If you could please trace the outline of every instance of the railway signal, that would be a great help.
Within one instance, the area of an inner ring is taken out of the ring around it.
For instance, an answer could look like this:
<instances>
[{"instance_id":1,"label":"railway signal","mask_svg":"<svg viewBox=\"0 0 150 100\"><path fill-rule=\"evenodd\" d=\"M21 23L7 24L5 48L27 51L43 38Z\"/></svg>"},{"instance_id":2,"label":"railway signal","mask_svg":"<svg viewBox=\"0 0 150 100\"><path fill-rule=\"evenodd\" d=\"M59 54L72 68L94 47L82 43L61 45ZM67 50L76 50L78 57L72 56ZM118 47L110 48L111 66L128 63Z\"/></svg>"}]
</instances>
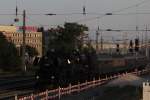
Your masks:
<instances>
[{"instance_id":1,"label":"railway signal","mask_svg":"<svg viewBox=\"0 0 150 100\"><path fill-rule=\"evenodd\" d=\"M133 43L131 39L130 41L129 48L129 52L132 53L133 53Z\"/></svg>"},{"instance_id":2,"label":"railway signal","mask_svg":"<svg viewBox=\"0 0 150 100\"><path fill-rule=\"evenodd\" d=\"M135 52L138 52L139 50L139 39L137 37L135 40Z\"/></svg>"}]
</instances>

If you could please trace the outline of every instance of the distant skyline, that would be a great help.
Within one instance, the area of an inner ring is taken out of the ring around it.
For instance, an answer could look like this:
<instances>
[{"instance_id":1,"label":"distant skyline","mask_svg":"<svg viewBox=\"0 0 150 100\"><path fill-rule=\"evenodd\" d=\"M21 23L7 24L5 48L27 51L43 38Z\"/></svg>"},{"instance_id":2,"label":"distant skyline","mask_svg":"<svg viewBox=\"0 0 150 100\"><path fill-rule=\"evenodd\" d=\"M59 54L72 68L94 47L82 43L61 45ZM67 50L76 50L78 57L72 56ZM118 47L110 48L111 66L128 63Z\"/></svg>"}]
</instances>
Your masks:
<instances>
[{"instance_id":1,"label":"distant skyline","mask_svg":"<svg viewBox=\"0 0 150 100\"><path fill-rule=\"evenodd\" d=\"M85 16L81 14L82 15L64 15L50 16L46 16L43 14L50 13L62 14L67 13L82 13L82 7L85 6L86 8L86 12L89 13L102 13L100 14L110 13L114 11L116 11L123 10L115 13L127 13L150 13L150 1L148 0L17 0L17 2L18 10L21 15L24 8L27 12L27 23L29 25L33 25L42 26L49 25L49 27L53 27L50 25L57 25L62 24L65 22L72 22L82 19L81 23L80 20L79 23L85 24L89 27L92 32L94 32L98 25L99 25L101 29L129 29L136 29L136 24L139 28L140 29L144 29L146 25L148 25L148 29L150 29L150 14L143 14L135 15L137 14L125 15L118 15L106 16L102 18L98 19L86 20L87 19L95 17L102 16L97 14L93 15L88 14ZM15 15L1 15L4 14L15 14L16 0L1 0L0 3L0 24L4 24L7 25L15 23L13 21L15 17ZM144 1L146 1L136 7L135 5ZM29 14L40 14L38 15L28 15ZM20 16L20 22L23 18ZM131 7L127 9L125 9L127 7ZM96 35L90 34L94 36L93 37ZM110 32L105 32L108 33Z\"/></svg>"}]
</instances>

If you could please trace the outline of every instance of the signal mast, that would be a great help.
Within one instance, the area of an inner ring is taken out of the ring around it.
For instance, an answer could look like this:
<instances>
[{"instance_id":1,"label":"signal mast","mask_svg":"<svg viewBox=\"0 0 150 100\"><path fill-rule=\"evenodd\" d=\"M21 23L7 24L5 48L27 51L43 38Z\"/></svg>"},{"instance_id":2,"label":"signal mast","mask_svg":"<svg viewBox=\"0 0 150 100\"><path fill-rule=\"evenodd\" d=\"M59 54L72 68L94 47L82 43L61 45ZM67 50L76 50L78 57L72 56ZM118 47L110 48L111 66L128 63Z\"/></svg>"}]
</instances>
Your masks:
<instances>
[{"instance_id":1,"label":"signal mast","mask_svg":"<svg viewBox=\"0 0 150 100\"><path fill-rule=\"evenodd\" d=\"M16 15L14 21L15 22L19 22L18 13L18 11L17 0L16 0L16 4L15 15Z\"/></svg>"}]
</instances>

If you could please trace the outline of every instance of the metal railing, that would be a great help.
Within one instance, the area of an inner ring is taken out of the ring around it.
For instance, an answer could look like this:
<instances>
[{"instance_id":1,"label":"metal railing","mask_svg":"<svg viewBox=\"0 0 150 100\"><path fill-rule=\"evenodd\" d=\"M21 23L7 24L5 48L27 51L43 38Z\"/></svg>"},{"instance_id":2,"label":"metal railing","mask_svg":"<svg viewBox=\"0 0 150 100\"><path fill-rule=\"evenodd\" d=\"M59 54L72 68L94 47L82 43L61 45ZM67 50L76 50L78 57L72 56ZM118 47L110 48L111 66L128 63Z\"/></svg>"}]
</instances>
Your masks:
<instances>
[{"instance_id":1,"label":"metal railing","mask_svg":"<svg viewBox=\"0 0 150 100\"><path fill-rule=\"evenodd\" d=\"M57 98L58 99L62 98L60 97L62 96L72 94L70 93L80 92L84 90L88 90L87 89L102 85L109 81L119 77L123 76L127 74L131 74L140 75L144 74L150 71L148 68L147 70L143 69L145 70L131 72L129 73L126 72L126 73L119 74L119 72L117 75L115 74L111 76L100 79L100 76L99 79L95 80L95 78L94 77L92 81L86 81L83 83L79 83L78 81L78 84L74 85L69 84L69 86L65 88L58 87L57 89L52 90L48 90L48 89L45 91L37 94L33 94L26 96L17 96L16 94L15 99L16 100L52 100Z\"/></svg>"}]
</instances>

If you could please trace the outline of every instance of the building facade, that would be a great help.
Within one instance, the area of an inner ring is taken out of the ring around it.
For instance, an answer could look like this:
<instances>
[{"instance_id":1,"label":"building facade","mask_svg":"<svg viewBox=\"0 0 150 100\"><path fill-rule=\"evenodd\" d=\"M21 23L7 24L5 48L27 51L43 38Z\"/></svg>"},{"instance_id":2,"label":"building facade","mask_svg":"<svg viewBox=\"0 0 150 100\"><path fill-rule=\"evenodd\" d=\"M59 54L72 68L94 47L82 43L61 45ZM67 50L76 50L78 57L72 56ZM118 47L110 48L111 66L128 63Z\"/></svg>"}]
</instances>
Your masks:
<instances>
[{"instance_id":1,"label":"building facade","mask_svg":"<svg viewBox=\"0 0 150 100\"><path fill-rule=\"evenodd\" d=\"M0 31L5 35L7 40L13 43L14 43L18 50L19 56L21 52L21 48L23 43L23 33L19 30L18 32L17 28L18 30L17 26L16 28L13 26L7 26L9 27L5 26L4 28L4 25L2 29L0 25ZM35 28L33 28L34 30L33 32L30 27L30 31L26 31L25 42L25 44L33 48L35 48L38 53L38 57L39 56L41 57L43 54L43 43L41 42L43 42L42 38L43 40L42 32L39 32L35 31Z\"/></svg>"},{"instance_id":2,"label":"building facade","mask_svg":"<svg viewBox=\"0 0 150 100\"><path fill-rule=\"evenodd\" d=\"M11 32L16 32L17 31L17 27L15 26L10 26L0 25L0 32L6 32L4 31Z\"/></svg>"}]
</instances>

